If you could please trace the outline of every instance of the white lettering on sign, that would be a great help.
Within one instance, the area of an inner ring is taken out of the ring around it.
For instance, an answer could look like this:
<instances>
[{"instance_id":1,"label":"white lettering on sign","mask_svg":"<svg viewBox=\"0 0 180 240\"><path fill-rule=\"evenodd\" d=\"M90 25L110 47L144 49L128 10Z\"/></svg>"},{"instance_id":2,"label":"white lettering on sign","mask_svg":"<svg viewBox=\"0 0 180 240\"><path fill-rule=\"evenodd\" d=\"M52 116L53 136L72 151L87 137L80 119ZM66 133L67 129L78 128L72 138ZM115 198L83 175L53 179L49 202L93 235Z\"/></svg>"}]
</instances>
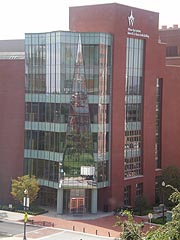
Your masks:
<instances>
[{"instance_id":1,"label":"white lettering on sign","mask_svg":"<svg viewBox=\"0 0 180 240\"><path fill-rule=\"evenodd\" d=\"M142 33L142 31L138 29L130 28L128 28L128 30L127 34L130 35L136 36L140 37L149 38L149 35L144 33Z\"/></svg>"}]
</instances>

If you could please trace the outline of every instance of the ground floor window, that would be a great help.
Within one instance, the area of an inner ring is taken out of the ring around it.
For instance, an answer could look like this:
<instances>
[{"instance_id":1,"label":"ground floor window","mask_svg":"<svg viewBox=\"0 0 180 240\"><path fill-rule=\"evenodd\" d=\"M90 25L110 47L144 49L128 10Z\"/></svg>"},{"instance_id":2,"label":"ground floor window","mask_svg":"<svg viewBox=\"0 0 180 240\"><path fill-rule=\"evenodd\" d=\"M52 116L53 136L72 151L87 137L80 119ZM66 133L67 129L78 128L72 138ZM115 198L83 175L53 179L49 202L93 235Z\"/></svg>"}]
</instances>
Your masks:
<instances>
[{"instance_id":1,"label":"ground floor window","mask_svg":"<svg viewBox=\"0 0 180 240\"><path fill-rule=\"evenodd\" d=\"M124 205L129 206L127 205L131 205L131 186L129 185L127 186L125 186L124 191Z\"/></svg>"},{"instance_id":2,"label":"ground floor window","mask_svg":"<svg viewBox=\"0 0 180 240\"><path fill-rule=\"evenodd\" d=\"M89 189L64 189L63 192L63 213L66 214L81 214L90 213L91 211L91 190ZM57 189L41 186L39 193L38 199L38 204L45 206L56 208L57 208Z\"/></svg>"},{"instance_id":3,"label":"ground floor window","mask_svg":"<svg viewBox=\"0 0 180 240\"><path fill-rule=\"evenodd\" d=\"M45 206L51 207L55 207L56 209L57 203L57 190L53 188L45 187L41 186L40 189L39 193L39 197L38 197L40 205Z\"/></svg>"}]
</instances>

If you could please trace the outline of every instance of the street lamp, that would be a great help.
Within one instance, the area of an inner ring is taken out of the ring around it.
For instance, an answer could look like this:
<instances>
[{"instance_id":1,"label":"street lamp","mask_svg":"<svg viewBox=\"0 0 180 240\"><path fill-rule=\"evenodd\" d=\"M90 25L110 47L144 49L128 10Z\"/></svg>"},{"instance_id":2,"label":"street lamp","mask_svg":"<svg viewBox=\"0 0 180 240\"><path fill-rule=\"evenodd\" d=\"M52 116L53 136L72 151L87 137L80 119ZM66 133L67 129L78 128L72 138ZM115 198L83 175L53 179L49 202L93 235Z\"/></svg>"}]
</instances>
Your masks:
<instances>
[{"instance_id":1,"label":"street lamp","mask_svg":"<svg viewBox=\"0 0 180 240\"><path fill-rule=\"evenodd\" d=\"M27 240L26 235L26 222L27 224L28 216L27 211L29 207L29 202L28 191L26 188L24 191L23 205L25 213L24 216L24 235L23 240Z\"/></svg>"},{"instance_id":2,"label":"street lamp","mask_svg":"<svg viewBox=\"0 0 180 240\"><path fill-rule=\"evenodd\" d=\"M165 221L165 212L164 199L164 188L166 185L164 181L162 183L162 204L163 218L163 224Z\"/></svg>"}]
</instances>

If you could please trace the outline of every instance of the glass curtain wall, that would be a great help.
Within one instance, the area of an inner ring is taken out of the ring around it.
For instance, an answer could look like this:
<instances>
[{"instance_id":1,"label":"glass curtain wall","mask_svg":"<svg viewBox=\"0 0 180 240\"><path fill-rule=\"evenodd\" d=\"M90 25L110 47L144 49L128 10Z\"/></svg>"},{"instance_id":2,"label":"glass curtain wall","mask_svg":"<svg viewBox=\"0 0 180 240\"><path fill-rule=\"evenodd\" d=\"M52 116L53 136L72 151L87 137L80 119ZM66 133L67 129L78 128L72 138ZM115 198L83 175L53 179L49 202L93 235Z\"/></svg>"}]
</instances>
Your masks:
<instances>
[{"instance_id":1,"label":"glass curtain wall","mask_svg":"<svg viewBox=\"0 0 180 240\"><path fill-rule=\"evenodd\" d=\"M126 63L126 85L125 94L126 92L125 99L125 136L124 159L124 174L125 178L133 177L135 176L142 175L142 157L141 153L142 133L142 100L143 92L142 94L143 74L144 47L144 40L131 38L127 38Z\"/></svg>"},{"instance_id":2,"label":"glass curtain wall","mask_svg":"<svg viewBox=\"0 0 180 240\"><path fill-rule=\"evenodd\" d=\"M91 195L89 190L98 188L108 186L109 182L109 148L110 143L109 138L110 100L112 72L112 58L111 56L112 36L108 34L98 33L53 32L49 33L27 34L25 40L26 62L26 93L25 136L25 173L32 174L38 178L42 186L56 189L60 188L64 189L64 211L70 211L71 207L82 205L89 209L91 204L89 199ZM73 197L79 198L78 202L72 202Z\"/></svg>"}]
</instances>

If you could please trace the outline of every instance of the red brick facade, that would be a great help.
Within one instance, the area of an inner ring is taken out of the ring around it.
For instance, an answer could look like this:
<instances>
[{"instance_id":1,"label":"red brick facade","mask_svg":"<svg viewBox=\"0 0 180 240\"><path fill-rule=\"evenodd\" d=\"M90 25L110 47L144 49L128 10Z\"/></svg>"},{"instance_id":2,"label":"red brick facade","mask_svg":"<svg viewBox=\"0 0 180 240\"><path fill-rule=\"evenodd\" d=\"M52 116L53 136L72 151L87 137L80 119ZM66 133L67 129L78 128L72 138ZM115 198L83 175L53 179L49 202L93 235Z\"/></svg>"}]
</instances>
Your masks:
<instances>
[{"instance_id":1,"label":"red brick facade","mask_svg":"<svg viewBox=\"0 0 180 240\"><path fill-rule=\"evenodd\" d=\"M24 60L0 60L0 110L1 108L0 123L1 128L0 135L0 161L1 165L0 170L0 203L3 204L11 203L12 199L10 194L11 190L11 179L23 175L24 144L24 98L25 94L24 89L25 82L24 65Z\"/></svg>"},{"instance_id":2,"label":"red brick facade","mask_svg":"<svg viewBox=\"0 0 180 240\"><path fill-rule=\"evenodd\" d=\"M95 32L104 32L113 34L114 39L113 54L112 107L112 115L111 122L112 126L111 141L111 154L110 187L98 190L98 208L102 209L104 205L108 205L109 210L124 204L124 186L131 185L131 197L132 203L134 203L136 194L136 184L143 182L143 193L149 203L154 203L155 199L155 176L161 174L161 169L155 169L155 143L156 121L156 81L158 77L163 80L162 90L162 119L161 126L162 138L161 146L162 150L161 154L162 168L172 165L180 166L179 136L180 134L180 114L178 102L180 104L180 67L166 66L166 61L170 64L180 65L180 59L166 59L166 46L165 42L169 41L169 45L174 44L177 30L173 32L172 42L167 39L171 32L160 32L160 43L158 25L159 17L158 13L156 13L114 3L101 5L78 7L70 8L70 31ZM1 128L0 141L1 164L0 173L0 199L1 203L10 203L11 199L10 195L11 179L23 175L24 133L24 98L25 94L24 87L25 81L24 60L0 60L0 107L1 111L0 124ZM145 45L143 97L143 154L143 176L126 179L124 177L124 127L125 105L126 45L126 41L127 37L137 38L145 40ZM133 10L134 21L134 25L130 27L127 20Z\"/></svg>"},{"instance_id":3,"label":"red brick facade","mask_svg":"<svg viewBox=\"0 0 180 240\"><path fill-rule=\"evenodd\" d=\"M163 78L163 94L162 117L162 166L164 167L173 164L178 164L178 159L180 159L180 155L177 144L178 135L177 133L180 129L178 123L180 119L180 111L178 112L178 107L177 103L179 98L178 94L180 87L178 80L178 76L180 76L180 69L176 68L165 67L165 44L159 44L159 38L158 23L159 17L158 13L142 10L135 8L118 4L107 4L102 5L79 7L74 7L70 8L70 31L77 31L104 32L113 34L114 38L113 63L112 98L112 136L111 141L112 145L111 152L111 180L110 187L99 190L99 206L103 206L108 198L108 204L110 209L123 204L124 194L124 187L131 184L131 199L133 204L135 198L136 184L142 182L144 187L144 195L150 203L154 203L155 197L155 176L160 174L161 170L155 169L155 146L156 92L156 78ZM145 77L144 75L143 126L143 176L134 178L124 179L124 121L125 111L124 107L125 91L125 75L126 53L126 39L131 35L127 33L137 32L144 35L139 36L131 34L132 37L138 38L146 40L144 67ZM128 17L133 10L134 22L132 29L128 26Z\"/></svg>"}]
</instances>

